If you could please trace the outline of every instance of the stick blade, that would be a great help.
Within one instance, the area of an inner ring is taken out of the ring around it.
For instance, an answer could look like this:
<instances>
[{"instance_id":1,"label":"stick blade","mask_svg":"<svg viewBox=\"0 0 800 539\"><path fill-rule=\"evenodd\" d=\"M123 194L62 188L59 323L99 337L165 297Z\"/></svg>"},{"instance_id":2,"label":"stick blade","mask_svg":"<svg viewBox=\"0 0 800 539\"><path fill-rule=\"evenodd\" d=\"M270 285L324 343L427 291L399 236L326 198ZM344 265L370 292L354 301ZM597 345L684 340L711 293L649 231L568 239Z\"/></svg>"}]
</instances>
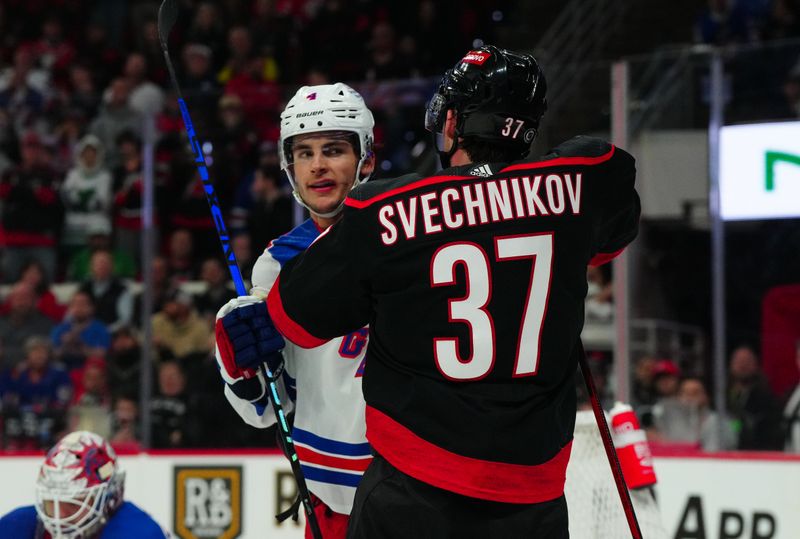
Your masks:
<instances>
[{"instance_id":1,"label":"stick blade","mask_svg":"<svg viewBox=\"0 0 800 539\"><path fill-rule=\"evenodd\" d=\"M163 0L159 8L158 15L158 27L159 37L162 48L167 49L168 38L173 26L177 19L178 11L178 6L176 0Z\"/></svg>"}]
</instances>

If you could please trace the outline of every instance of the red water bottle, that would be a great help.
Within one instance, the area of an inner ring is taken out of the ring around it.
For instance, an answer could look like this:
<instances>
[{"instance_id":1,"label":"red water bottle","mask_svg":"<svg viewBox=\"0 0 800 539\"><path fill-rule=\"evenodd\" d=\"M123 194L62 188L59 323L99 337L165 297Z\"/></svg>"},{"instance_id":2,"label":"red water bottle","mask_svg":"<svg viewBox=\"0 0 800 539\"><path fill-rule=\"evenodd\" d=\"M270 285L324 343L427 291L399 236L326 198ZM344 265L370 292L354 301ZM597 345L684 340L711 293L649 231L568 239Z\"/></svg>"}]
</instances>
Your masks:
<instances>
[{"instance_id":1,"label":"red water bottle","mask_svg":"<svg viewBox=\"0 0 800 539\"><path fill-rule=\"evenodd\" d=\"M656 479L652 457L645 433L641 428L632 407L618 401L610 412L614 443L626 483L629 489L635 489L655 485Z\"/></svg>"}]
</instances>

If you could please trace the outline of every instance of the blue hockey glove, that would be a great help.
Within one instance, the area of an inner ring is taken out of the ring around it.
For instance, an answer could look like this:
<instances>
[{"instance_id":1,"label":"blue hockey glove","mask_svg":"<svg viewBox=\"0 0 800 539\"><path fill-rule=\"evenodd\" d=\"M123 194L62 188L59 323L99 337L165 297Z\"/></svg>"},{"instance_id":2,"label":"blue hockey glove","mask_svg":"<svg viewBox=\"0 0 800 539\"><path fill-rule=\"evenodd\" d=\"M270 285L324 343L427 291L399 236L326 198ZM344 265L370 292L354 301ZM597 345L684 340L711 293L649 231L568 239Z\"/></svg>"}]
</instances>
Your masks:
<instances>
[{"instance_id":1,"label":"blue hockey glove","mask_svg":"<svg viewBox=\"0 0 800 539\"><path fill-rule=\"evenodd\" d=\"M252 296L242 296L233 299L223 306L217 314L215 327L217 363L224 381L230 386L236 396L251 402L260 400L266 393L266 381L259 367L265 363L273 374L280 370L282 363L282 356L280 352L285 346L285 341L275 328L268 314L264 299Z\"/></svg>"}]
</instances>

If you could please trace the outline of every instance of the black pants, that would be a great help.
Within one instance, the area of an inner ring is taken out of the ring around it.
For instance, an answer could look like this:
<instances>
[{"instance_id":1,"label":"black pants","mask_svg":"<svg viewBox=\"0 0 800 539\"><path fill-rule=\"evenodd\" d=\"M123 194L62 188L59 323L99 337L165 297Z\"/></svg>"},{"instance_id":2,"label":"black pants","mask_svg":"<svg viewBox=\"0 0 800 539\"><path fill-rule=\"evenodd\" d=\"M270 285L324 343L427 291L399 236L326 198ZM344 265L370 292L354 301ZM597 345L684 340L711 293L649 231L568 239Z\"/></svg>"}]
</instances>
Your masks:
<instances>
[{"instance_id":1,"label":"black pants","mask_svg":"<svg viewBox=\"0 0 800 539\"><path fill-rule=\"evenodd\" d=\"M431 486L402 473L377 454L365 473L357 490L347 535L348 539L539 539L569 539L567 505L564 497L538 504L513 504L488 501L464 496Z\"/></svg>"}]
</instances>

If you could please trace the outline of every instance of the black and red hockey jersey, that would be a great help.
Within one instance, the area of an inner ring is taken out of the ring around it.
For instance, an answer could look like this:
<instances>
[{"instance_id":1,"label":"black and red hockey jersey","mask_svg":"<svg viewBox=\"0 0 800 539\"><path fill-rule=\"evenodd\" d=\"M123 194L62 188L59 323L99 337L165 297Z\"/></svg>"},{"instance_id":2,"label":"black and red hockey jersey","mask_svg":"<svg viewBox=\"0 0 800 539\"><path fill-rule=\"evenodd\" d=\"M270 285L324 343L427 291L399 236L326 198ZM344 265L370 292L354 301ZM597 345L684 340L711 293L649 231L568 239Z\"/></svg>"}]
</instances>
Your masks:
<instances>
[{"instance_id":1,"label":"black and red hockey jersey","mask_svg":"<svg viewBox=\"0 0 800 539\"><path fill-rule=\"evenodd\" d=\"M636 237L640 207L634 187L635 160L624 151L596 138L576 137L542 158L506 164L476 163L447 169L429 178L411 174L394 180L369 182L356 188L347 200L344 218L325 232L306 252L285 265L267 300L270 313L279 330L299 346L310 347L368 325L370 332L363 386L366 403L367 438L374 449L402 472L435 486L472 497L515 503L537 503L561 497L577 408L573 380L581 348L587 264L608 261Z\"/></svg>"}]
</instances>

